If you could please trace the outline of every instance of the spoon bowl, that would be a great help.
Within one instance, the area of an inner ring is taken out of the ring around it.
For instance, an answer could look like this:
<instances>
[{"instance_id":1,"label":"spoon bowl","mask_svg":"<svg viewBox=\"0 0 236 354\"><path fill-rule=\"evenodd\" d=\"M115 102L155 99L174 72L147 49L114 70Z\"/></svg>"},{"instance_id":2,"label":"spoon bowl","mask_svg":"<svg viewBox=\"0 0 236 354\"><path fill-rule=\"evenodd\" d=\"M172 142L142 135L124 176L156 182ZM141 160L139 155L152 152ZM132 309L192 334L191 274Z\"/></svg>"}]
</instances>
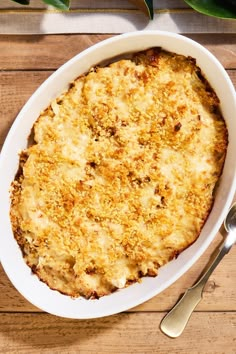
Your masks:
<instances>
[{"instance_id":1,"label":"spoon bowl","mask_svg":"<svg viewBox=\"0 0 236 354\"><path fill-rule=\"evenodd\" d=\"M233 204L228 213L226 217L224 222L224 226L227 232L234 231L236 230L236 203L234 204Z\"/></svg>"}]
</instances>

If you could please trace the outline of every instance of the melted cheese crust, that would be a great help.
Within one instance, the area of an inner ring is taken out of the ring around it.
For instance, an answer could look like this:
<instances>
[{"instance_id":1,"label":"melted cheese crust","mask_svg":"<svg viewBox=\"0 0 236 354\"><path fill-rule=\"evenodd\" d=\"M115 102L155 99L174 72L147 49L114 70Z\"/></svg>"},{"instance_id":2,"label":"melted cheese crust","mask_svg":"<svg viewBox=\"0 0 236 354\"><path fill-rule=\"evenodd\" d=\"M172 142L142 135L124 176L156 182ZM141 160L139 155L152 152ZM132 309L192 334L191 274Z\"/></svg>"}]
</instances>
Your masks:
<instances>
[{"instance_id":1,"label":"melted cheese crust","mask_svg":"<svg viewBox=\"0 0 236 354\"><path fill-rule=\"evenodd\" d=\"M155 48L136 54L130 59L119 60L105 67L94 68L87 74L76 79L71 85L68 91L55 100L39 117L33 128L35 143L21 153L21 169L13 183L12 194L11 217L14 235L22 249L25 260L42 281L46 282L50 287L70 296L99 297L110 293L116 289L124 287L146 275L156 276L158 268L172 259L196 240L212 207L214 188L221 174L227 146L227 130L219 109L219 100L193 59Z\"/></svg>"}]
</instances>

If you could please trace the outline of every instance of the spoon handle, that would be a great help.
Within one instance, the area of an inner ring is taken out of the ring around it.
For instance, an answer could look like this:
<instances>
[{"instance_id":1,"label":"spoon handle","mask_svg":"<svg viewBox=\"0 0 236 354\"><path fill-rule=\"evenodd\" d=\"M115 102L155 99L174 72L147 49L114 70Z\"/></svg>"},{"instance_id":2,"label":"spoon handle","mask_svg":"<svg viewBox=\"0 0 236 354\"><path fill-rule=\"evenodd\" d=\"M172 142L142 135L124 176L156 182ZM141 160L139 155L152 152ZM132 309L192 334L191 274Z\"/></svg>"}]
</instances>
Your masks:
<instances>
[{"instance_id":1,"label":"spoon handle","mask_svg":"<svg viewBox=\"0 0 236 354\"><path fill-rule=\"evenodd\" d=\"M229 245L225 240L220 247L218 253L213 259L208 266L206 270L199 280L191 287L186 291L182 297L171 310L164 318L160 324L160 328L162 332L169 336L173 338L178 337L183 331L193 311L197 305L201 300L204 287L208 279L221 260L229 251L232 245ZM228 233L227 240L230 236Z\"/></svg>"}]
</instances>

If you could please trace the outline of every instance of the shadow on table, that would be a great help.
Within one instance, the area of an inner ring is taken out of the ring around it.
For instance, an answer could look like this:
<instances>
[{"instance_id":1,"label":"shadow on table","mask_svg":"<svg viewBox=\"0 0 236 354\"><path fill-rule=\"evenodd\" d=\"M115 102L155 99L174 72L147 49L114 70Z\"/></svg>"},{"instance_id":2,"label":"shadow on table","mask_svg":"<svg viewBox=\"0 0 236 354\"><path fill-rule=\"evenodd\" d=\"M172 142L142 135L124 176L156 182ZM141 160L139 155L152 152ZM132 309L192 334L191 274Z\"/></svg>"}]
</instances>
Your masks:
<instances>
[{"instance_id":1,"label":"shadow on table","mask_svg":"<svg viewBox=\"0 0 236 354\"><path fill-rule=\"evenodd\" d=\"M94 353L98 351L101 343L109 348L113 347L112 338L115 339L114 347L125 348L125 342L119 343L119 339L122 335L124 339L132 329L133 325L133 321L130 317L134 318L135 314L125 313L103 318L87 320L73 320L61 318L43 313L25 314L27 313L3 314L0 317L0 337L3 338L3 342L9 343L17 352L17 348L24 348L25 352L31 352L36 349L38 353L42 350L54 350L58 353L63 352L71 352L70 348L77 352L87 349L89 353L92 347ZM135 332L132 333L135 337Z\"/></svg>"},{"instance_id":2,"label":"shadow on table","mask_svg":"<svg viewBox=\"0 0 236 354\"><path fill-rule=\"evenodd\" d=\"M141 13L101 13L67 13L64 12L60 13L10 13L1 17L0 32L3 34L45 34L88 33L120 33L146 29L150 21L148 17ZM38 37L37 40L41 40ZM36 39L32 39L33 42Z\"/></svg>"},{"instance_id":3,"label":"shadow on table","mask_svg":"<svg viewBox=\"0 0 236 354\"><path fill-rule=\"evenodd\" d=\"M193 12L191 13L168 13L169 20L170 30L174 31L178 33L208 33L221 33L219 34L228 33L236 33L236 21L228 19L222 19L214 17L201 14L197 12Z\"/></svg>"}]
</instances>

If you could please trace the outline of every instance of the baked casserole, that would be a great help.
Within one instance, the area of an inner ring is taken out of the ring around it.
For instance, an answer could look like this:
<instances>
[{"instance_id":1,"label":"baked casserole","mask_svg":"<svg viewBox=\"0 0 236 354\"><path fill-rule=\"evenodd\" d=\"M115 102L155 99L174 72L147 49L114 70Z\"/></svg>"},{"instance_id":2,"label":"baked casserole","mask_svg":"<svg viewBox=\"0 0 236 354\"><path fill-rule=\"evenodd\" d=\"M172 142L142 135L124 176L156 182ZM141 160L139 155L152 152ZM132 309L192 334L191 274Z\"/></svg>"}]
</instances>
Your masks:
<instances>
[{"instance_id":1,"label":"baked casserole","mask_svg":"<svg viewBox=\"0 0 236 354\"><path fill-rule=\"evenodd\" d=\"M73 297L98 298L139 280L144 276L156 276L159 268L174 258L197 239L213 205L215 188L222 172L228 141L227 129L221 113L219 99L193 58L165 51L161 48L152 48L92 69L72 82L68 90L50 104L35 122L32 133L33 141L20 155L20 168L12 185L11 198L11 219L14 235L21 248L26 262L37 276L51 288Z\"/></svg>"}]
</instances>

